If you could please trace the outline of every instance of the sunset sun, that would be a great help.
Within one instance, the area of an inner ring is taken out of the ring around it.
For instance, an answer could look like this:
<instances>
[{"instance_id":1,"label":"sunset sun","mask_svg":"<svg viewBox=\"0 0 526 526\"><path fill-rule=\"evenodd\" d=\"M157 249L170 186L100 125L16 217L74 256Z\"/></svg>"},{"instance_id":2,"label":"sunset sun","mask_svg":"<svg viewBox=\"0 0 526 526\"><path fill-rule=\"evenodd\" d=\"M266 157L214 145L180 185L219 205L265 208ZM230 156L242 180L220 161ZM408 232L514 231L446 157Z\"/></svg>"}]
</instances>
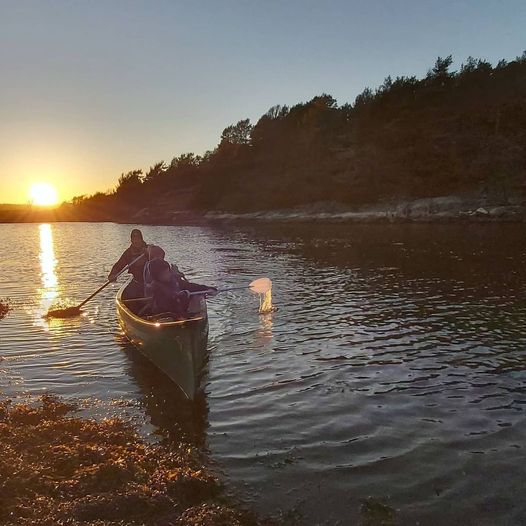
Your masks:
<instances>
[{"instance_id":1,"label":"sunset sun","mask_svg":"<svg viewBox=\"0 0 526 526\"><path fill-rule=\"evenodd\" d=\"M55 187L48 183L37 183L30 186L29 194L30 202L35 205L42 206L50 206L54 205L58 203L58 195Z\"/></svg>"}]
</instances>

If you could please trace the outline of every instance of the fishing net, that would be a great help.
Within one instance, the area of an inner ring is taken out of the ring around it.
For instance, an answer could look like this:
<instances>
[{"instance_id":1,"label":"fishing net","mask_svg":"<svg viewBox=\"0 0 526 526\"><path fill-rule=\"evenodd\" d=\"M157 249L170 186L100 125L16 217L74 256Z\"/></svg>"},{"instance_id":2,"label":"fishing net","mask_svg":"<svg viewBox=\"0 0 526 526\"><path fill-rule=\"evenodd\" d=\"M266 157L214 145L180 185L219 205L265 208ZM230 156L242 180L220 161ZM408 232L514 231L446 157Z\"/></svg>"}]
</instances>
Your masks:
<instances>
[{"instance_id":1,"label":"fishing net","mask_svg":"<svg viewBox=\"0 0 526 526\"><path fill-rule=\"evenodd\" d=\"M265 293L259 294L260 305L259 309L259 313L262 314L271 312L275 309L274 308L272 304L272 296L271 289L270 289Z\"/></svg>"},{"instance_id":2,"label":"fishing net","mask_svg":"<svg viewBox=\"0 0 526 526\"><path fill-rule=\"evenodd\" d=\"M272 295L271 291L272 287L272 281L268 278L261 278L254 281L250 284L250 288L254 293L258 294L260 303L259 312L261 314L272 312L274 308L272 304Z\"/></svg>"}]
</instances>

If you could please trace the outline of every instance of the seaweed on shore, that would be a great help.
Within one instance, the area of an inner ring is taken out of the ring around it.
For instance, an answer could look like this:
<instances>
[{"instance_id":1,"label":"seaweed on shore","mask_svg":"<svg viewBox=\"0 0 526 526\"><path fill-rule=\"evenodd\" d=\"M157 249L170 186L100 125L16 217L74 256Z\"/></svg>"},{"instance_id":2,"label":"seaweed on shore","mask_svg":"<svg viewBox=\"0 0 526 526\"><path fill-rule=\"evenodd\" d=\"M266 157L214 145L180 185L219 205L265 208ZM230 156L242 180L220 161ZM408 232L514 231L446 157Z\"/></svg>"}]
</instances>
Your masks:
<instances>
[{"instance_id":1,"label":"seaweed on shore","mask_svg":"<svg viewBox=\"0 0 526 526\"><path fill-rule=\"evenodd\" d=\"M253 526L267 524L230 504L223 498L219 481L203 464L204 459L198 450L186 444L166 445L145 443L131 425L119 419L107 419L100 421L69 416L76 408L74 404L66 403L53 396L44 395L38 405L14 404L7 400L0 402L0 525L91 525L103 526L114 525L177 526L188 525L211 526Z\"/></svg>"},{"instance_id":2,"label":"seaweed on shore","mask_svg":"<svg viewBox=\"0 0 526 526\"><path fill-rule=\"evenodd\" d=\"M12 308L11 305L9 298L2 298L4 299L0 299L0 320L4 318Z\"/></svg>"}]
</instances>

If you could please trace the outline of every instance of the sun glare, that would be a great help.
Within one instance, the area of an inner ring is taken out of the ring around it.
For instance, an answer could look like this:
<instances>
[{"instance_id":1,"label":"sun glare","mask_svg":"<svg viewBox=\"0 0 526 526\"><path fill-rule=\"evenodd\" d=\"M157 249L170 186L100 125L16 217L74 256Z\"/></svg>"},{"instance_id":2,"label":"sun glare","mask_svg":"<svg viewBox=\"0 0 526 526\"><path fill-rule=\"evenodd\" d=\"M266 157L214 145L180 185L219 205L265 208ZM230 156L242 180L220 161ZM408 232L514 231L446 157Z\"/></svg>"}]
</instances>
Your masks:
<instances>
[{"instance_id":1,"label":"sun glare","mask_svg":"<svg viewBox=\"0 0 526 526\"><path fill-rule=\"evenodd\" d=\"M58 195L56 190L51 184L47 183L36 183L31 186L29 193L30 202L35 205L42 206L50 206L54 205L58 203Z\"/></svg>"}]
</instances>

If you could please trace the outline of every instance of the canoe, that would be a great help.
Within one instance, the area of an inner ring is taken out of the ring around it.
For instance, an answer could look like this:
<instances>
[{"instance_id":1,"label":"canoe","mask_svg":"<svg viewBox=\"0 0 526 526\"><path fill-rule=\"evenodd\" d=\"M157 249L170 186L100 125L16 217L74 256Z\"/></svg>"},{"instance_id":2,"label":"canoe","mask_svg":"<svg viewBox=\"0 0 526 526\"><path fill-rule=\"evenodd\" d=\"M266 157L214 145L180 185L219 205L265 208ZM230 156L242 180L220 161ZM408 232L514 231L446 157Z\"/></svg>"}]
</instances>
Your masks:
<instances>
[{"instance_id":1,"label":"canoe","mask_svg":"<svg viewBox=\"0 0 526 526\"><path fill-rule=\"evenodd\" d=\"M179 386L188 399L193 400L200 390L203 370L206 364L207 355L208 319L205 295L197 295L192 297L188 311L189 317L183 320L176 320L167 314L151 319L140 317L137 313L141 306L141 302L135 302L126 299L126 283L118 292L116 298L117 311L120 325L124 333L133 345L161 371Z\"/></svg>"}]
</instances>

